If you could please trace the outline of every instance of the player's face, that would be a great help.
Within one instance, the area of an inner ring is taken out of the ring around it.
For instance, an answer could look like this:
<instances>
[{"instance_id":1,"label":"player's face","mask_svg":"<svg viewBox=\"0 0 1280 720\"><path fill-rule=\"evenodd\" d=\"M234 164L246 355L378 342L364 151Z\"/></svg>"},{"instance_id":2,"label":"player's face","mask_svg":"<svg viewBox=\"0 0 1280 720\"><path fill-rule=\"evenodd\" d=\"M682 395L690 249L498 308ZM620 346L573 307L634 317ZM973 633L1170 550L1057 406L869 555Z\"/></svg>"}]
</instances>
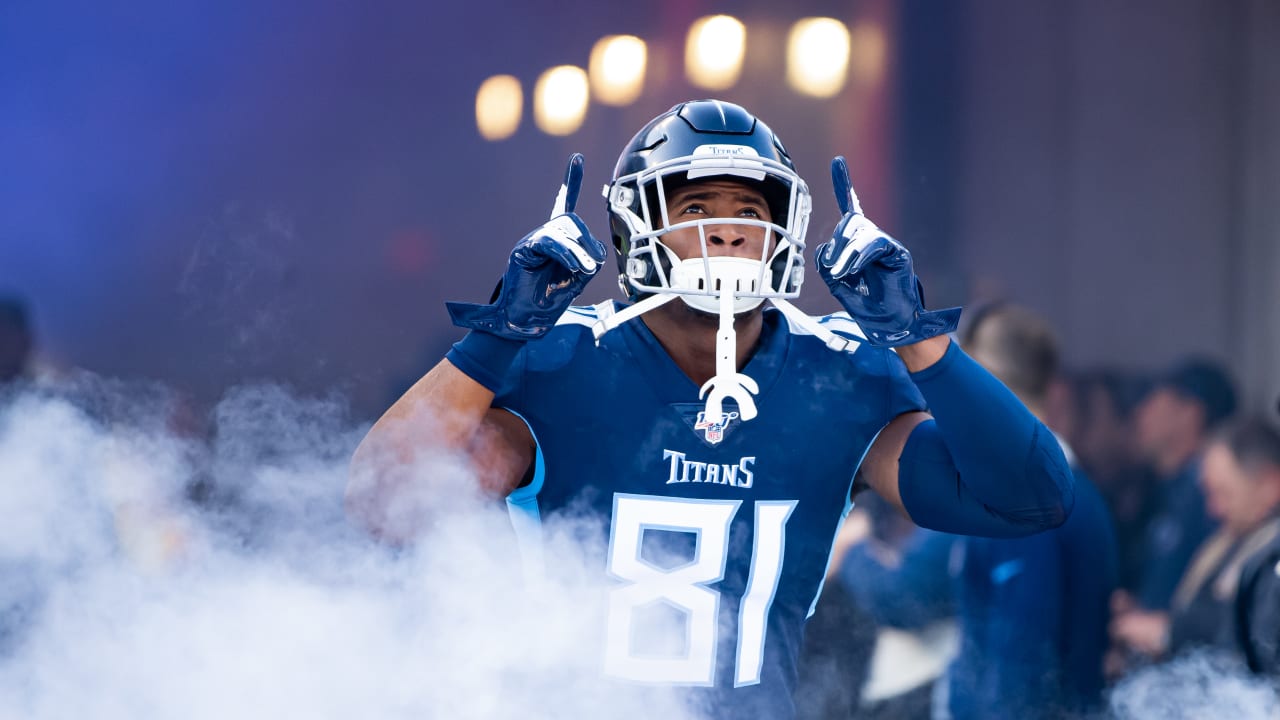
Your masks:
<instances>
[{"instance_id":1,"label":"player's face","mask_svg":"<svg viewBox=\"0 0 1280 720\"><path fill-rule=\"evenodd\" d=\"M772 218L763 194L748 184L728 180L712 179L683 186L671 192L667 200L667 210L672 225L711 218L741 218L771 222ZM725 256L761 259L771 232L757 225L708 223L704 225L708 256ZM698 226L693 226L665 233L661 241L682 259L701 257L702 252Z\"/></svg>"}]
</instances>

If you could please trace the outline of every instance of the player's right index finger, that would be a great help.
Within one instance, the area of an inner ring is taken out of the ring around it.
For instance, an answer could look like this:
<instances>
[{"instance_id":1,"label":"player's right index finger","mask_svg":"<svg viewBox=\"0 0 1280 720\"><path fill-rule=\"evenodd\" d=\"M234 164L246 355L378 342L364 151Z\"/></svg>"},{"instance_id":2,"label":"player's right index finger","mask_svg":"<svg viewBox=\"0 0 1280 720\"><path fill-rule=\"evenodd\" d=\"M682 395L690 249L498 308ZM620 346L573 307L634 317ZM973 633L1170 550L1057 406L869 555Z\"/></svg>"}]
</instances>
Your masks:
<instances>
[{"instance_id":1,"label":"player's right index finger","mask_svg":"<svg viewBox=\"0 0 1280 720\"><path fill-rule=\"evenodd\" d=\"M837 156L831 162L831 177L836 198L842 214L849 213L849 196L850 182L846 162L843 156Z\"/></svg>"},{"instance_id":2,"label":"player's right index finger","mask_svg":"<svg viewBox=\"0 0 1280 720\"><path fill-rule=\"evenodd\" d=\"M575 210L583 175L584 157L579 153L574 153L570 158L563 183L557 196L551 216L552 218Z\"/></svg>"}]
</instances>

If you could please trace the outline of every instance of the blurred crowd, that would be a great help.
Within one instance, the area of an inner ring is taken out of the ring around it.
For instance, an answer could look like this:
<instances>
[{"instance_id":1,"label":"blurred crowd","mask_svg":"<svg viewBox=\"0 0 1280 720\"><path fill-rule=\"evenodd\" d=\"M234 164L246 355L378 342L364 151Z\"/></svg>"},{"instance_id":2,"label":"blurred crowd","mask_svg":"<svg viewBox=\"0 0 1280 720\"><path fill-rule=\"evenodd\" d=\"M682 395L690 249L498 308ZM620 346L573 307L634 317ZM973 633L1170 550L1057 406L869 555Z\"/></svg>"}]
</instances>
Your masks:
<instances>
[{"instance_id":1,"label":"blurred crowd","mask_svg":"<svg viewBox=\"0 0 1280 720\"><path fill-rule=\"evenodd\" d=\"M1010 387L1056 434L1076 473L1075 505L1069 520L1057 530L1019 539L965 538L921 529L870 493L860 493L835 546L825 589L808 629L797 700L802 718L1078 718L1107 716L1108 693L1129 675L1191 653L1208 654L1245 674L1280 679L1280 437L1273 412L1265 417L1240 410L1261 404L1239 396L1225 368L1210 359L1188 358L1152 374L1112 368L1061 368L1058 341L1048 322L1023 306L998 303L970 310L957 338L964 349ZM184 531L162 508L127 494L113 509L120 549L143 565L157 565L182 552ZM0 407L21 388L39 385L32 363L34 340L28 310L20 299L0 297ZM20 634L39 598L11 588L0 595L0 658ZM209 489L196 482L176 501L201 503ZM190 422L179 403L170 415L175 432Z\"/></svg>"},{"instance_id":2,"label":"blurred crowd","mask_svg":"<svg viewBox=\"0 0 1280 720\"><path fill-rule=\"evenodd\" d=\"M965 350L1013 390L1057 436L1076 474L1074 512L1061 528L1028 538L996 539L951 536L916 527L876 498L860 494L835 547L825 592L809 630L799 701L804 718L1107 718L1109 694L1133 674L1188 657L1270 682L1280 676L1280 436L1273 411L1264 416L1240 410L1257 404L1240 397L1225 367L1209 358L1189 357L1153 374L1112 368L1061 368L1058 342L1048 321L1022 306L996 303L970 310L957 338ZM824 678L847 677L848 683L832 687Z\"/></svg>"}]
</instances>

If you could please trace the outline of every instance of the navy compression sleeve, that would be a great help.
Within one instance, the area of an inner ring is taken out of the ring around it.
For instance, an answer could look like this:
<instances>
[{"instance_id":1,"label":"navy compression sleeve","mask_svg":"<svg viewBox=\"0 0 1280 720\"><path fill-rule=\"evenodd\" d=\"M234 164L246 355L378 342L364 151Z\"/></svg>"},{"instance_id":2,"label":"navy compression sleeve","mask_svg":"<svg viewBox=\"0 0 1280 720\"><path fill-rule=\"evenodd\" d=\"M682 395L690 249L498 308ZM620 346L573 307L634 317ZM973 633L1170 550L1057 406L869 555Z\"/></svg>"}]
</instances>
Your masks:
<instances>
[{"instance_id":1,"label":"navy compression sleeve","mask_svg":"<svg viewBox=\"0 0 1280 720\"><path fill-rule=\"evenodd\" d=\"M911 375L935 419L919 424L909 436L899 461L899 489L904 507L917 525L945 532L996 537L1022 536L1061 525L1074 505L1073 477L1057 439L1008 389L952 342L943 357L932 366Z\"/></svg>"},{"instance_id":2,"label":"navy compression sleeve","mask_svg":"<svg viewBox=\"0 0 1280 720\"><path fill-rule=\"evenodd\" d=\"M515 341L487 333L473 330L452 346L446 357L454 366L490 391L497 393L501 387L505 374L519 352L526 344L522 341Z\"/></svg>"}]
</instances>

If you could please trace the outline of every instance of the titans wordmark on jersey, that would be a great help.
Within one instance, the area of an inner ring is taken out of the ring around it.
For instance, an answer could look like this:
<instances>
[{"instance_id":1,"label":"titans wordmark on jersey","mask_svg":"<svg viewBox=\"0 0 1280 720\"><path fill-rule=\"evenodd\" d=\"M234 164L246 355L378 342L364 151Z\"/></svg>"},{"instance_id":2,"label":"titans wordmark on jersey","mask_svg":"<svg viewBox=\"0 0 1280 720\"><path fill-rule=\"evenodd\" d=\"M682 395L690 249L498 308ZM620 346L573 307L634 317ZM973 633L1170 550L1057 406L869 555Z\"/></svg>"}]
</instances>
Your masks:
<instances>
[{"instance_id":1,"label":"titans wordmark on jersey","mask_svg":"<svg viewBox=\"0 0 1280 720\"><path fill-rule=\"evenodd\" d=\"M507 498L525 557L539 563L540 525L560 513L589 511L604 519L604 571L612 579L605 604L601 669L603 676L627 681L688 686L712 697L704 704L726 717L789 717L803 624L817 602L834 537L848 505L853 474L878 432L896 415L925 407L901 363L887 351L860 344L853 352L834 352L814 337L792 328L778 311L767 309L761 346L743 371L759 383L758 417L746 423L733 416L711 428L701 416L699 389L674 363L640 320L632 320L595 342L589 326L612 305L571 309L550 333L521 352L495 402L526 420L538 444L534 480ZM839 333L856 329L845 316L830 316L822 321Z\"/></svg>"}]
</instances>

